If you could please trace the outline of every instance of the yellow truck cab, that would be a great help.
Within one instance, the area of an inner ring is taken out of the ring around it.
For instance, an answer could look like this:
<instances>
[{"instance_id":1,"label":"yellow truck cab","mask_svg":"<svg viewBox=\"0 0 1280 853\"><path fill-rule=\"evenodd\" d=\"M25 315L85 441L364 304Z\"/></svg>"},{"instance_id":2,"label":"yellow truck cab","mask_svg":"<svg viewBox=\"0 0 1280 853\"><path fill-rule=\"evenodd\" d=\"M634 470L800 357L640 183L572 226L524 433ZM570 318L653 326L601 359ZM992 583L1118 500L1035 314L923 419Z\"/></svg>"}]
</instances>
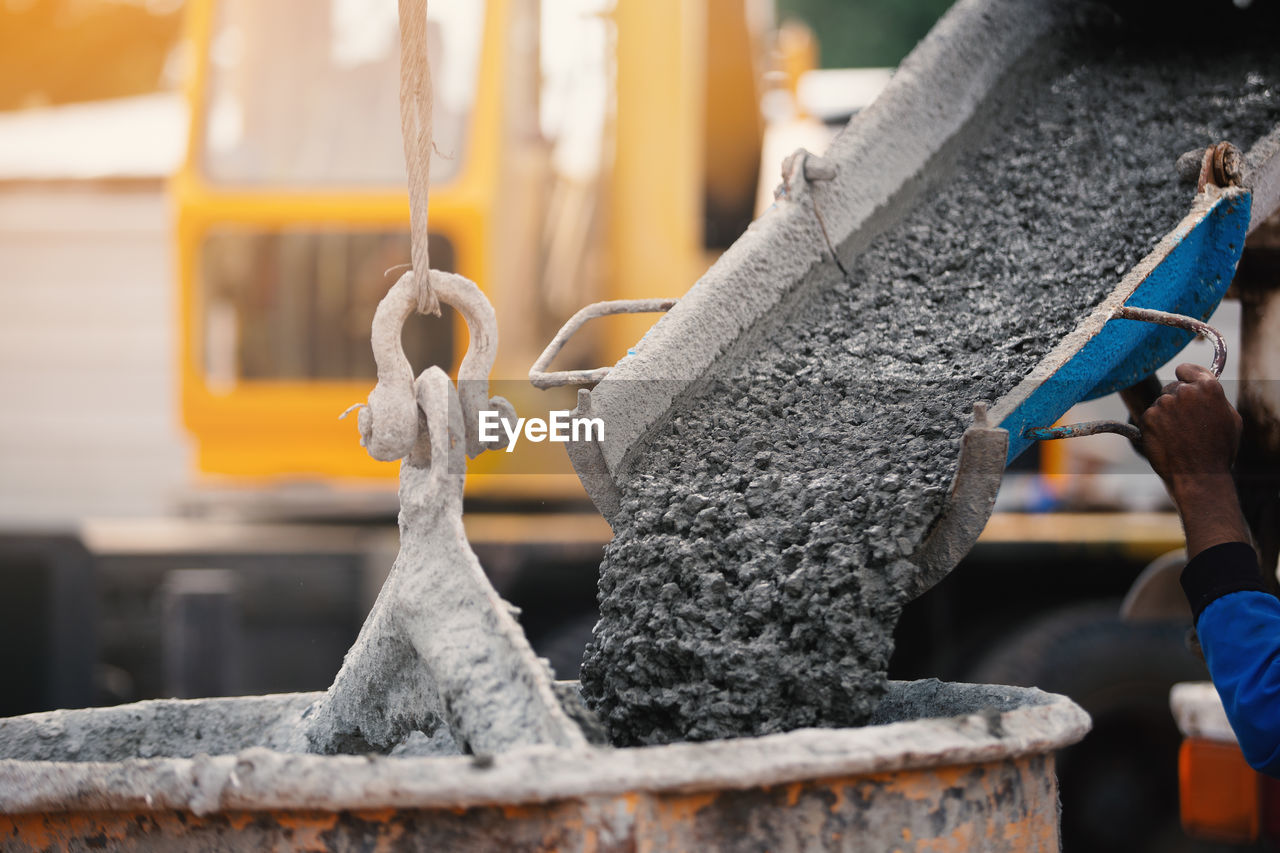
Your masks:
<instances>
[{"instance_id":1,"label":"yellow truck cab","mask_svg":"<svg viewBox=\"0 0 1280 853\"><path fill-rule=\"evenodd\" d=\"M181 319L182 408L201 473L217 481L256 485L300 479L335 486L394 480L398 465L375 462L360 448L353 422L337 420L342 410L366 397L376 377L367 337L375 306L409 259L408 204L399 123L399 46L395 3L250 2L246 0L195 0L188 12L190 135L185 163L175 180ZM535 118L536 100L509 85L524 54L512 49L513 21L527 4L495 0L485 3L433 3L431 53L437 90L432 167L430 256L434 267L460 273L478 282L498 308L501 329L517 327L532 276L503 261L503 254L529 254L531 235L512 235L503 207L526 205L539 146L515 131ZM435 363L451 373L466 345L465 332L450 312L441 318L419 317L405 333L405 350L418 370ZM523 366L510 346L504 346L496 377L515 378ZM555 479L505 479L507 490L553 491ZM491 453L475 465L488 470L513 461ZM493 477L476 477L472 489L493 491ZM557 460L537 460L544 471L556 471Z\"/></svg>"}]
</instances>

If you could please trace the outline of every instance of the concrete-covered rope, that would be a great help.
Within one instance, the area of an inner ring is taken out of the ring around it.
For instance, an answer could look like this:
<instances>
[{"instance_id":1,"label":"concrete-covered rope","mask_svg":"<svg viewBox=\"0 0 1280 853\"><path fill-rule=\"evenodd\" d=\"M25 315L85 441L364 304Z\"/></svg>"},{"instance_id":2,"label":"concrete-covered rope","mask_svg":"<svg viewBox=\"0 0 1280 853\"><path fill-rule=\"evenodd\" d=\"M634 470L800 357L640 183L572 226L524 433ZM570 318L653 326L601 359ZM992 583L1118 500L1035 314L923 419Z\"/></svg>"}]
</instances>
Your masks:
<instances>
[{"instance_id":1,"label":"concrete-covered rope","mask_svg":"<svg viewBox=\"0 0 1280 853\"><path fill-rule=\"evenodd\" d=\"M411 252L412 268L420 273L417 279L417 311L421 313L439 316L442 311L426 272L430 269L428 249L428 197L431 153L433 144L432 129L433 91L427 46L428 38L427 0L399 0L400 54L400 105L402 132L409 187L412 245Z\"/></svg>"}]
</instances>

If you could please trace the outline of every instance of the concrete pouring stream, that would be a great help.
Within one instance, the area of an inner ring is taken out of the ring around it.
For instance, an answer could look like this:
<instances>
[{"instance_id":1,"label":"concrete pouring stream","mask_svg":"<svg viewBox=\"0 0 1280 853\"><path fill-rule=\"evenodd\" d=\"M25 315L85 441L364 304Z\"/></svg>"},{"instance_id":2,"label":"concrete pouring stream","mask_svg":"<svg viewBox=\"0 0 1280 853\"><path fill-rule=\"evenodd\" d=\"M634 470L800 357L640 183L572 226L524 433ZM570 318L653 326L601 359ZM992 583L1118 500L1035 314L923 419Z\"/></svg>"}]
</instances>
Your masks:
<instances>
[{"instance_id":1,"label":"concrete pouring stream","mask_svg":"<svg viewBox=\"0 0 1280 853\"><path fill-rule=\"evenodd\" d=\"M865 724L883 693L894 628L917 568L905 559L917 548L943 503L974 401L996 401L1054 346L1187 211L1194 193L1175 173L1178 155L1225 139L1245 150L1280 121L1280 56L1270 38L1189 48L1134 43L1097 22L1060 44L1055 57L1006 75L985 108L989 114L942 175L934 175L916 208L853 260L847 279L831 261L819 266L795 292L783 319L758 337L650 438L620 486L621 502L600 574L601 619L582 665L583 691L616 743L634 745L758 735L810 726L849 726Z\"/></svg>"}]
</instances>

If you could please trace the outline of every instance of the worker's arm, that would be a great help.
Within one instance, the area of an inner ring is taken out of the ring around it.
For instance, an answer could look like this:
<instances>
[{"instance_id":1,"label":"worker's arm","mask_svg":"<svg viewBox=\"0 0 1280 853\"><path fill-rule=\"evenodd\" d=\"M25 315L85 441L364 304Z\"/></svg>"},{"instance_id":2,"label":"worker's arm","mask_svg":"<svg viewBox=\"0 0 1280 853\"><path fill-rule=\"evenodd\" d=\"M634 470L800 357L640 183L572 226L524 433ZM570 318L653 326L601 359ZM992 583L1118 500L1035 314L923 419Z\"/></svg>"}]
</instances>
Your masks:
<instances>
[{"instance_id":1,"label":"worker's arm","mask_svg":"<svg viewBox=\"0 0 1280 853\"><path fill-rule=\"evenodd\" d=\"M1189 560L1181 578L1211 676L1246 759L1257 770L1280 776L1280 601L1265 590L1230 472L1239 442L1241 422L1212 373L1195 365L1180 365L1177 370L1178 380L1140 417L1143 449L1156 472L1162 477L1181 515Z\"/></svg>"},{"instance_id":2,"label":"worker's arm","mask_svg":"<svg viewBox=\"0 0 1280 853\"><path fill-rule=\"evenodd\" d=\"M1280 600L1262 589L1254 550L1247 543L1237 542L1214 545L1189 563L1182 580L1190 600L1208 602L1195 614L1197 631L1208 669L1244 756L1251 766L1271 776L1280 776Z\"/></svg>"}]
</instances>

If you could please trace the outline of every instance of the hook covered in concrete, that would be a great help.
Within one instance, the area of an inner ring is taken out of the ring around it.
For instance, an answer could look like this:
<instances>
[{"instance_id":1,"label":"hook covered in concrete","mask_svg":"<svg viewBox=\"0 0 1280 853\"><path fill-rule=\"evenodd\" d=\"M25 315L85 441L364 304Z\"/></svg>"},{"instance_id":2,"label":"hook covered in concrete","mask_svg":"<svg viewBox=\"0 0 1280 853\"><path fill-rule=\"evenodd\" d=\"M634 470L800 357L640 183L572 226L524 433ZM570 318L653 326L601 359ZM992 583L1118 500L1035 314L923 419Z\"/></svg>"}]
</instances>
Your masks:
<instances>
[{"instance_id":1,"label":"hook covered in concrete","mask_svg":"<svg viewBox=\"0 0 1280 853\"><path fill-rule=\"evenodd\" d=\"M385 462L403 458L413 450L419 429L418 408L415 396L413 368L404 352L400 336L405 321L417 310L419 291L413 281L415 273L411 271L403 274L381 301L375 313L371 336L378 380L358 418L361 440L372 457ZM486 407L498 410L500 418L515 423L514 407L502 397L488 398L488 378L496 357L498 338L496 317L492 306L475 282L456 274L430 270L430 286L439 300L460 312L468 326L470 341L457 375L458 395L464 419L468 457L474 458L484 449L501 449L507 439L501 436L497 442L481 442L479 435L479 411Z\"/></svg>"}]
</instances>

